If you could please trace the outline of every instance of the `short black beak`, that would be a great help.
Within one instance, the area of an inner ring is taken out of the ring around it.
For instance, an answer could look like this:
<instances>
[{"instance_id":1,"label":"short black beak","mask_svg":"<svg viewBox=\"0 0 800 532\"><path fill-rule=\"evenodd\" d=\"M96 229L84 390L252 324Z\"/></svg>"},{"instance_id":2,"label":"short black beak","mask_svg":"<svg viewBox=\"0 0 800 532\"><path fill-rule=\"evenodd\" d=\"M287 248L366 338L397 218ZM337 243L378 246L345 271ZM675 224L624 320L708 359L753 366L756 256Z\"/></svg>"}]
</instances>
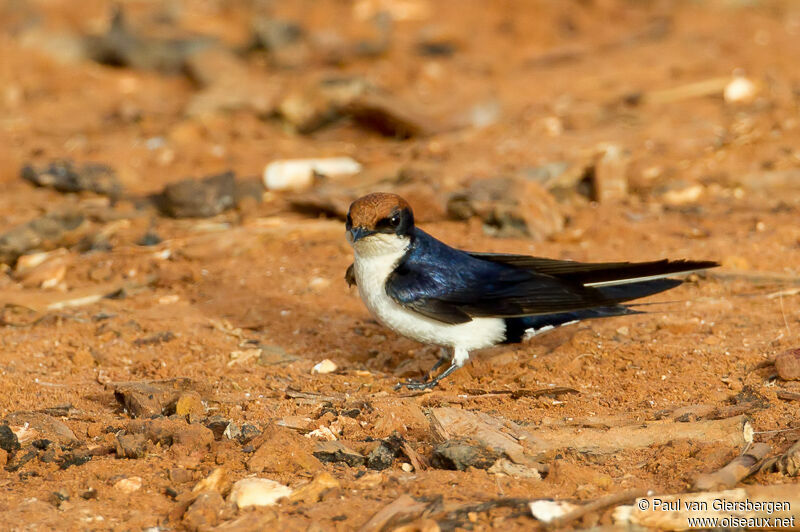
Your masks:
<instances>
[{"instance_id":1,"label":"short black beak","mask_svg":"<svg viewBox=\"0 0 800 532\"><path fill-rule=\"evenodd\" d=\"M350 232L351 242L355 243L362 238L370 235L375 232L362 227L352 227L349 232Z\"/></svg>"}]
</instances>

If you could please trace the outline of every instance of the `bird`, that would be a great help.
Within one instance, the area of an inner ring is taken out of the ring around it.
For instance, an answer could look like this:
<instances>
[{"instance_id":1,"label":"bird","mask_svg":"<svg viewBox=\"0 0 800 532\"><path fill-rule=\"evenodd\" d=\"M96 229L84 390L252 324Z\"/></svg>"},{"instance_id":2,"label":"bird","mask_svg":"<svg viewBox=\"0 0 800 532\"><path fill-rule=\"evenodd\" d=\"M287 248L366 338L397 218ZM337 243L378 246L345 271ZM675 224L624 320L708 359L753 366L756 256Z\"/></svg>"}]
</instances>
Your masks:
<instances>
[{"instance_id":1,"label":"bird","mask_svg":"<svg viewBox=\"0 0 800 532\"><path fill-rule=\"evenodd\" d=\"M523 255L465 251L447 245L415 226L413 210L408 202L397 194L376 191L359 198L350 205L346 218L346 237L353 249L354 262L346 269L345 279L350 286L355 285L367 309L380 323L401 335L423 343L441 346L444 353L423 380L409 380L396 386L415 390L431 389L467 362L472 351L497 345L518 343L554 328L593 318L603 318L642 313L623 303L672 289L684 281L668 277L719 266L715 261L661 260L646 262L620 262L588 263ZM450 365L433 379L429 377L449 359Z\"/></svg>"}]
</instances>

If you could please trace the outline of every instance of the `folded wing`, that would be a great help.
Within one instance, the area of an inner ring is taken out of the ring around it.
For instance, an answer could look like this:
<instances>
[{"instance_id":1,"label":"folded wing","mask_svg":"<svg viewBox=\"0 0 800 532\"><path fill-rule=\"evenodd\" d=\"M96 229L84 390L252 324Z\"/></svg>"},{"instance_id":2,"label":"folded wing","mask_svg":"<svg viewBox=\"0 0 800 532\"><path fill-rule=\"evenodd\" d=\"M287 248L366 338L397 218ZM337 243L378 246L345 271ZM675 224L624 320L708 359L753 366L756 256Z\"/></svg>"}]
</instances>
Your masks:
<instances>
[{"instance_id":1,"label":"folded wing","mask_svg":"<svg viewBox=\"0 0 800 532\"><path fill-rule=\"evenodd\" d=\"M424 246L435 248L431 254L428 249L409 255L396 269L387 282L387 293L398 303L430 318L453 324L466 322L477 317L515 317L567 312L600 307L607 307L660 292L678 285L681 281L664 277L711 267L716 263L692 261L659 261L640 263L581 263L515 255L467 253L449 248L429 237L434 243L423 241Z\"/></svg>"}]
</instances>

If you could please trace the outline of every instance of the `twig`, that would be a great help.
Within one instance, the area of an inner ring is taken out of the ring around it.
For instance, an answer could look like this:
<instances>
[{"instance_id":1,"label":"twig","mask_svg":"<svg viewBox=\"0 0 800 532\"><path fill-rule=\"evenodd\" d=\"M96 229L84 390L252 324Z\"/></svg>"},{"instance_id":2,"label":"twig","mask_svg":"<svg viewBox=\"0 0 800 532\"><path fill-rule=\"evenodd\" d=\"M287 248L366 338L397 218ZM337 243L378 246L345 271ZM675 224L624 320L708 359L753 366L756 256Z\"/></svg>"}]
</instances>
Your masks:
<instances>
[{"instance_id":1,"label":"twig","mask_svg":"<svg viewBox=\"0 0 800 532\"><path fill-rule=\"evenodd\" d=\"M431 502L419 502L407 494L404 494L380 510L368 521L360 528L360 532L377 532L386 529L391 525L396 525L401 522L413 520L427 513L431 513L441 507L441 496Z\"/></svg>"},{"instance_id":2,"label":"twig","mask_svg":"<svg viewBox=\"0 0 800 532\"><path fill-rule=\"evenodd\" d=\"M775 393L777 397L784 400L795 401L800 401L800 393L786 390L779 390Z\"/></svg>"},{"instance_id":3,"label":"twig","mask_svg":"<svg viewBox=\"0 0 800 532\"><path fill-rule=\"evenodd\" d=\"M573 449L579 452L604 454L626 449L642 448L667 443L674 440L688 439L707 442L723 442L739 448L752 441L753 429L747 418L742 415L724 419L687 422L657 421L614 427L607 429L570 427L544 428L535 430L483 413L469 411L451 407L433 408L430 414L432 431L440 441L456 438L468 438L504 453L515 463L528 465L560 450Z\"/></svg>"},{"instance_id":4,"label":"twig","mask_svg":"<svg viewBox=\"0 0 800 532\"><path fill-rule=\"evenodd\" d=\"M402 446L403 451L408 458L415 471L421 471L427 469L429 465L426 458L422 456L413 449L407 441L403 441Z\"/></svg>"},{"instance_id":5,"label":"twig","mask_svg":"<svg viewBox=\"0 0 800 532\"><path fill-rule=\"evenodd\" d=\"M493 390L471 389L465 389L466 393L479 396L510 395L512 399L518 399L522 397L556 396L569 393L581 394L578 390L570 387L552 387L533 390L526 389L508 390Z\"/></svg>"},{"instance_id":6,"label":"twig","mask_svg":"<svg viewBox=\"0 0 800 532\"><path fill-rule=\"evenodd\" d=\"M781 298L784 296L790 296L800 294L800 288L794 288L790 289L787 289L765 295L767 299Z\"/></svg>"},{"instance_id":7,"label":"twig","mask_svg":"<svg viewBox=\"0 0 800 532\"><path fill-rule=\"evenodd\" d=\"M647 495L648 490L642 489L633 489L624 492L608 495L595 500L584 505L560 517L555 518L546 525L549 528L562 528L588 514L602 510L608 507L627 503L636 499Z\"/></svg>"},{"instance_id":8,"label":"twig","mask_svg":"<svg viewBox=\"0 0 800 532\"><path fill-rule=\"evenodd\" d=\"M327 401L334 402L340 402L345 400L344 395L329 395L318 392L301 391L291 387L286 387L285 393L288 398L295 398L306 399L314 401L323 402Z\"/></svg>"},{"instance_id":9,"label":"twig","mask_svg":"<svg viewBox=\"0 0 800 532\"><path fill-rule=\"evenodd\" d=\"M626 426L614 427L607 430L587 428L583 429L569 428L550 430L540 430L529 434L525 445L529 445L531 455L538 459L562 449L573 449L579 452L596 453L613 453L623 449L633 449L665 444L674 440L692 440L708 442L724 442L730 445L740 447L752 441L752 427L745 416L736 416L725 419L688 422L658 421Z\"/></svg>"},{"instance_id":10,"label":"twig","mask_svg":"<svg viewBox=\"0 0 800 532\"><path fill-rule=\"evenodd\" d=\"M698 476L693 485L693 489L697 491L703 491L733 488L737 483L758 470L762 462L771 449L770 445L765 443L755 443L747 452L735 458L725 466L717 471Z\"/></svg>"}]
</instances>

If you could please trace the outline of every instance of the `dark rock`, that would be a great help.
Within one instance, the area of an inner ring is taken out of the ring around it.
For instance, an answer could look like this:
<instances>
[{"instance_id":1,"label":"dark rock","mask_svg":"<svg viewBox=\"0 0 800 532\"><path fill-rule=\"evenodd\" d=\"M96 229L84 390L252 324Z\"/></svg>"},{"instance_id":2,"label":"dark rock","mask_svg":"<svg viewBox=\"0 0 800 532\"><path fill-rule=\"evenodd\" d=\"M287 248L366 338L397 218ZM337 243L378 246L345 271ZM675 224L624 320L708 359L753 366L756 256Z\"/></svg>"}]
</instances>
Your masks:
<instances>
[{"instance_id":1,"label":"dark rock","mask_svg":"<svg viewBox=\"0 0 800 532\"><path fill-rule=\"evenodd\" d=\"M159 201L161 210L172 217L180 218L195 217L199 218L215 216L235 205L236 190L234 172L227 172L222 174L211 176L201 180L187 179L166 186Z\"/></svg>"},{"instance_id":2,"label":"dark rock","mask_svg":"<svg viewBox=\"0 0 800 532\"><path fill-rule=\"evenodd\" d=\"M44 463L52 463L57 461L56 446L51 446L45 449L41 452L39 456L39 460Z\"/></svg>"},{"instance_id":3,"label":"dark rock","mask_svg":"<svg viewBox=\"0 0 800 532\"><path fill-rule=\"evenodd\" d=\"M36 449L30 448L26 448L29 449L25 452L18 452L14 457L14 459L8 462L5 468L7 471L12 472L18 471L22 467L37 456L39 451Z\"/></svg>"},{"instance_id":4,"label":"dark rock","mask_svg":"<svg viewBox=\"0 0 800 532\"><path fill-rule=\"evenodd\" d=\"M225 502L220 494L215 491L207 491L198 495L197 497L187 509L183 516L183 523L186 528L194 531L203 529L207 529L218 524L225 504Z\"/></svg>"},{"instance_id":5,"label":"dark rock","mask_svg":"<svg viewBox=\"0 0 800 532\"><path fill-rule=\"evenodd\" d=\"M220 416L216 415L208 418L205 422L205 426L211 430L214 435L215 440L221 440L227 428L231 422L227 418Z\"/></svg>"},{"instance_id":6,"label":"dark rock","mask_svg":"<svg viewBox=\"0 0 800 532\"><path fill-rule=\"evenodd\" d=\"M381 443L369 453L366 459L366 466L371 469L380 470L386 469L392 465L395 458L402 453L403 440L396 432L380 442Z\"/></svg>"},{"instance_id":7,"label":"dark rock","mask_svg":"<svg viewBox=\"0 0 800 532\"><path fill-rule=\"evenodd\" d=\"M516 237L527 236L539 241L562 230L564 226L564 217L556 201L550 193L537 183L522 178L492 178L473 182L467 190L452 195L447 204L447 212L453 219L466 220L476 215L483 221L485 230L490 234L501 237Z\"/></svg>"},{"instance_id":8,"label":"dark rock","mask_svg":"<svg viewBox=\"0 0 800 532\"><path fill-rule=\"evenodd\" d=\"M50 497L49 496L50 501L54 506L59 507L61 504L70 500L69 492L63 488L56 491L51 492Z\"/></svg>"},{"instance_id":9,"label":"dark rock","mask_svg":"<svg viewBox=\"0 0 800 532\"><path fill-rule=\"evenodd\" d=\"M81 498L86 499L84 500L89 500L97 498L98 493L97 490L93 488L90 488L81 494Z\"/></svg>"},{"instance_id":10,"label":"dark rock","mask_svg":"<svg viewBox=\"0 0 800 532\"><path fill-rule=\"evenodd\" d=\"M72 466L80 466L85 464L92 460L92 455L88 455L79 453L69 453L63 456L59 462L59 466L61 470L65 470Z\"/></svg>"},{"instance_id":11,"label":"dark rock","mask_svg":"<svg viewBox=\"0 0 800 532\"><path fill-rule=\"evenodd\" d=\"M49 416L58 417L66 417L77 411L71 403L67 403L65 404L59 405L51 407L48 407L36 410L36 412L42 413Z\"/></svg>"},{"instance_id":12,"label":"dark rock","mask_svg":"<svg viewBox=\"0 0 800 532\"><path fill-rule=\"evenodd\" d=\"M116 436L116 454L118 458L125 458L136 459L143 458L146 454L146 437L142 434L121 434Z\"/></svg>"},{"instance_id":13,"label":"dark rock","mask_svg":"<svg viewBox=\"0 0 800 532\"><path fill-rule=\"evenodd\" d=\"M44 450L48 448L52 442L49 440L42 438L43 439L38 439L31 442L31 445L36 448L42 450Z\"/></svg>"},{"instance_id":14,"label":"dark rock","mask_svg":"<svg viewBox=\"0 0 800 532\"><path fill-rule=\"evenodd\" d=\"M63 445L75 445L78 441L71 429L63 422L55 418L39 412L19 411L8 414L5 421L12 429L19 427L21 430L24 426L27 441L45 439Z\"/></svg>"},{"instance_id":15,"label":"dark rock","mask_svg":"<svg viewBox=\"0 0 800 532\"><path fill-rule=\"evenodd\" d=\"M213 39L206 37L196 37L165 39L147 37L130 28L121 9L117 9L114 13L111 25L107 34L86 37L86 47L92 59L100 63L113 66L127 66L135 68L160 70L164 72L175 73L182 71L187 58L194 53L212 45Z\"/></svg>"},{"instance_id":16,"label":"dark rock","mask_svg":"<svg viewBox=\"0 0 800 532\"><path fill-rule=\"evenodd\" d=\"M138 245L145 246L153 246L158 244L162 242L162 240L155 232L151 231L147 231L143 236L137 243Z\"/></svg>"},{"instance_id":17,"label":"dark rock","mask_svg":"<svg viewBox=\"0 0 800 532\"><path fill-rule=\"evenodd\" d=\"M480 469L488 469L503 454L472 442L460 440L450 440L436 446L433 451L432 462L432 466L442 469L457 470L462 471L469 467L474 467Z\"/></svg>"},{"instance_id":18,"label":"dark rock","mask_svg":"<svg viewBox=\"0 0 800 532\"><path fill-rule=\"evenodd\" d=\"M58 191L69 193L88 191L107 196L113 199L119 198L123 189L114 169L107 165L99 163L85 163L81 165L75 165L71 160L59 160L42 167L36 167L32 165L26 165L21 172L21 177L37 186L53 188Z\"/></svg>"},{"instance_id":19,"label":"dark rock","mask_svg":"<svg viewBox=\"0 0 800 532\"><path fill-rule=\"evenodd\" d=\"M344 107L343 111L350 116L362 127L375 131L385 136L400 139L408 139L414 137L425 137L450 129L442 124L435 123L422 109L418 109L407 102L402 102L389 95L375 91L365 91Z\"/></svg>"},{"instance_id":20,"label":"dark rock","mask_svg":"<svg viewBox=\"0 0 800 532\"><path fill-rule=\"evenodd\" d=\"M352 102L369 88L368 83L361 78L345 77L334 77L325 79L315 86L301 90L292 91L284 95L277 107L278 112L283 120L296 131L302 134L310 134L334 123L346 115L346 106Z\"/></svg>"},{"instance_id":21,"label":"dark rock","mask_svg":"<svg viewBox=\"0 0 800 532\"><path fill-rule=\"evenodd\" d=\"M2 424L0 427L0 448L10 453L13 453L20 449L20 445L16 435L7 424Z\"/></svg>"},{"instance_id":22,"label":"dark rock","mask_svg":"<svg viewBox=\"0 0 800 532\"><path fill-rule=\"evenodd\" d=\"M312 49L305 35L303 28L298 24L292 21L268 18L258 18L253 25L255 47L263 49L269 52L269 58L273 66L280 68L299 68L307 64L311 58Z\"/></svg>"},{"instance_id":23,"label":"dark rock","mask_svg":"<svg viewBox=\"0 0 800 532\"><path fill-rule=\"evenodd\" d=\"M0 263L14 265L20 256L33 249L44 251L77 244L86 233L88 228L88 224L83 214L75 212L65 212L48 214L10 230L0 236Z\"/></svg>"},{"instance_id":24,"label":"dark rock","mask_svg":"<svg viewBox=\"0 0 800 532\"><path fill-rule=\"evenodd\" d=\"M253 24L253 32L255 39L256 46L260 47L268 51L275 51L300 41L303 37L305 32L299 24L293 21L261 17L255 20Z\"/></svg>"},{"instance_id":25,"label":"dark rock","mask_svg":"<svg viewBox=\"0 0 800 532\"><path fill-rule=\"evenodd\" d=\"M391 451L388 447L381 443L368 454L366 460L366 466L371 469L378 470L382 470L386 469L392 465L395 457L395 453Z\"/></svg>"},{"instance_id":26,"label":"dark rock","mask_svg":"<svg viewBox=\"0 0 800 532\"><path fill-rule=\"evenodd\" d=\"M352 467L364 465L365 457L360 453L348 447L340 441L326 441L324 442L318 442L315 447L313 454L316 458L323 462L343 462Z\"/></svg>"},{"instance_id":27,"label":"dark rock","mask_svg":"<svg viewBox=\"0 0 800 532\"><path fill-rule=\"evenodd\" d=\"M147 337L134 340L133 344L137 346L153 345L158 344L165 343L173 340L176 338L175 334L170 331L163 331Z\"/></svg>"},{"instance_id":28,"label":"dark rock","mask_svg":"<svg viewBox=\"0 0 800 532\"><path fill-rule=\"evenodd\" d=\"M133 417L151 417L157 415L169 415L174 412L176 403L182 392L187 391L194 387L194 383L188 378L178 378L166 380L112 383L108 386L113 389L115 398Z\"/></svg>"},{"instance_id":29,"label":"dark rock","mask_svg":"<svg viewBox=\"0 0 800 532\"><path fill-rule=\"evenodd\" d=\"M451 42L441 41L426 41L418 43L417 48L419 54L424 56L443 57L450 57L456 52L457 48L455 44Z\"/></svg>"},{"instance_id":30,"label":"dark rock","mask_svg":"<svg viewBox=\"0 0 800 532\"><path fill-rule=\"evenodd\" d=\"M254 426L255 425L245 423L241 426L240 433L237 439L240 443L244 444L250 441L261 434L261 432L258 427Z\"/></svg>"},{"instance_id":31,"label":"dark rock","mask_svg":"<svg viewBox=\"0 0 800 532\"><path fill-rule=\"evenodd\" d=\"M255 202L255 204L261 203L265 189L262 177L238 179L235 184L235 203L240 209L245 201L250 201Z\"/></svg>"}]
</instances>

